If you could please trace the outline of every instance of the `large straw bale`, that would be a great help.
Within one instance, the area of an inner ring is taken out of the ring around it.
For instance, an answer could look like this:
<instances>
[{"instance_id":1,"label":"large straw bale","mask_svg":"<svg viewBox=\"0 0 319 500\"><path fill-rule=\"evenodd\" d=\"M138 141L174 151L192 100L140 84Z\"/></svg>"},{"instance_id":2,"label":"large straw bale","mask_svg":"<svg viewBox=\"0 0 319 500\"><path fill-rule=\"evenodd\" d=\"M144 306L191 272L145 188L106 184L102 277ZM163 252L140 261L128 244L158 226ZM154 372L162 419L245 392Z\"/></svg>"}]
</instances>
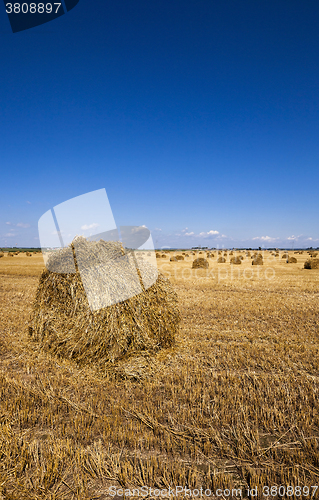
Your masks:
<instances>
[{"instance_id":1,"label":"large straw bale","mask_svg":"<svg viewBox=\"0 0 319 500\"><path fill-rule=\"evenodd\" d=\"M177 255L176 258L176 260L184 260L184 256L182 255Z\"/></svg>"},{"instance_id":2,"label":"large straw bale","mask_svg":"<svg viewBox=\"0 0 319 500\"><path fill-rule=\"evenodd\" d=\"M176 295L168 279L159 271L155 283L145 290L145 277L154 276L154 268L139 255L138 260L138 275L142 292L124 301L95 310L91 310L84 286L85 280L85 268L80 274L78 262L90 266L90 276L94 278L94 287L101 286L101 290L108 284L112 293L112 266L125 252L120 242L88 242L83 238L77 238L76 254L73 245L57 252L47 261L47 268L41 275L37 291L29 328L29 333L32 339L40 343L40 348L57 356L74 360L79 366L89 364L99 369L102 374L110 370L120 372L131 360L132 356L146 356L161 348L173 345L180 319ZM99 260L108 261L110 274L102 276L97 265ZM124 264L114 268L118 278L119 273L130 278L127 269ZM57 272L61 267L62 263L65 273Z\"/></svg>"},{"instance_id":3,"label":"large straw bale","mask_svg":"<svg viewBox=\"0 0 319 500\"><path fill-rule=\"evenodd\" d=\"M0 254L0 258L4 257L4 253L1 252Z\"/></svg>"},{"instance_id":4,"label":"large straw bale","mask_svg":"<svg viewBox=\"0 0 319 500\"><path fill-rule=\"evenodd\" d=\"M200 258L195 259L192 264L192 268L201 268L206 269L210 266L209 265L208 261L204 258L198 257Z\"/></svg>"}]
</instances>

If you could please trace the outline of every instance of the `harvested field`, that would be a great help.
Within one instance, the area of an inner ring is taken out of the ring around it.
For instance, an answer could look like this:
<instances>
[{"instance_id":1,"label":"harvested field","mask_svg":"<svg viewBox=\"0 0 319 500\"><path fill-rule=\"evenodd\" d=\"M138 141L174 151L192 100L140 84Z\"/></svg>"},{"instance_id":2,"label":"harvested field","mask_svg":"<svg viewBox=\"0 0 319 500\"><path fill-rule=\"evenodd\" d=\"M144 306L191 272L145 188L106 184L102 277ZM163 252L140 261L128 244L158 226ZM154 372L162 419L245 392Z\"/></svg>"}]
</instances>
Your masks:
<instances>
[{"instance_id":1,"label":"harvested field","mask_svg":"<svg viewBox=\"0 0 319 500\"><path fill-rule=\"evenodd\" d=\"M9 500L40 499L109 499L108 489L112 484L123 488L147 486L160 489L182 485L192 488L242 488L244 498L248 486L275 485L316 485L318 480L319 393L319 330L318 291L319 269L303 269L308 254L296 255L297 264L289 266L281 259L265 254L263 267L252 268L250 259L243 261L241 266L221 266L211 259L209 269L190 269L189 262L160 262L159 269L174 285L181 307L182 322L175 344L144 359L137 356L131 367L132 376L122 380L108 374L102 377L90 365L79 368L73 360L55 357L30 341L27 329L43 265L41 254L30 259L21 253L12 259L2 258L0 262L0 357L1 422L0 426L1 472L0 493ZM136 380L134 374L144 362L151 368L149 376Z\"/></svg>"}]
</instances>

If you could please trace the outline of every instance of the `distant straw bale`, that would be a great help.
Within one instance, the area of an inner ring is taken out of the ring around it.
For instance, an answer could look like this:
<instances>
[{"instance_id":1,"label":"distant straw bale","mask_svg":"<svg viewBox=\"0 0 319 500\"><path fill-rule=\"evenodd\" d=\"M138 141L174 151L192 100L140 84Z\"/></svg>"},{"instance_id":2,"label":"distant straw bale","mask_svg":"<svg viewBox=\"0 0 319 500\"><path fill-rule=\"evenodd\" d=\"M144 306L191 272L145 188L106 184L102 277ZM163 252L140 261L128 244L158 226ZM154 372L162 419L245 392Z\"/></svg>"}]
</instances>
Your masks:
<instances>
[{"instance_id":1,"label":"distant straw bale","mask_svg":"<svg viewBox=\"0 0 319 500\"><path fill-rule=\"evenodd\" d=\"M14 257L14 254L10 252L8 252L7 255L9 257Z\"/></svg>"},{"instance_id":2,"label":"distant straw bale","mask_svg":"<svg viewBox=\"0 0 319 500\"><path fill-rule=\"evenodd\" d=\"M282 256L282 258L283 258L287 259L288 257L288 253L284 253Z\"/></svg>"},{"instance_id":3,"label":"distant straw bale","mask_svg":"<svg viewBox=\"0 0 319 500\"><path fill-rule=\"evenodd\" d=\"M227 260L223 257L219 257L217 260L217 263L225 263L226 261Z\"/></svg>"},{"instance_id":4,"label":"distant straw bale","mask_svg":"<svg viewBox=\"0 0 319 500\"><path fill-rule=\"evenodd\" d=\"M252 265L263 265L263 258L261 254L259 254L255 256L252 261Z\"/></svg>"},{"instance_id":5,"label":"distant straw bale","mask_svg":"<svg viewBox=\"0 0 319 500\"><path fill-rule=\"evenodd\" d=\"M162 257L161 254L157 253L156 254L156 258L161 258Z\"/></svg>"},{"instance_id":6,"label":"distant straw bale","mask_svg":"<svg viewBox=\"0 0 319 500\"><path fill-rule=\"evenodd\" d=\"M176 256L176 260L180 261L178 260L184 260L184 259L183 255L178 255Z\"/></svg>"},{"instance_id":7,"label":"distant straw bale","mask_svg":"<svg viewBox=\"0 0 319 500\"><path fill-rule=\"evenodd\" d=\"M171 256L170 259L170 261L178 261L178 260L175 256Z\"/></svg>"},{"instance_id":8,"label":"distant straw bale","mask_svg":"<svg viewBox=\"0 0 319 500\"><path fill-rule=\"evenodd\" d=\"M201 268L206 269L210 266L209 265L208 261L204 258L198 258L194 260L192 264L192 268Z\"/></svg>"},{"instance_id":9,"label":"distant straw bale","mask_svg":"<svg viewBox=\"0 0 319 500\"><path fill-rule=\"evenodd\" d=\"M288 256L287 263L297 263L297 258L296 258L292 256L290 256L289 258Z\"/></svg>"},{"instance_id":10,"label":"distant straw bale","mask_svg":"<svg viewBox=\"0 0 319 500\"><path fill-rule=\"evenodd\" d=\"M236 257L231 257L230 262L231 264L235 264L237 265L242 263L242 259L238 256L234 256Z\"/></svg>"},{"instance_id":11,"label":"distant straw bale","mask_svg":"<svg viewBox=\"0 0 319 500\"><path fill-rule=\"evenodd\" d=\"M319 259L308 259L304 264L304 269L319 269Z\"/></svg>"},{"instance_id":12,"label":"distant straw bale","mask_svg":"<svg viewBox=\"0 0 319 500\"><path fill-rule=\"evenodd\" d=\"M111 295L119 291L119 281L114 282L112 278L124 278L130 289L131 283L132 268L126 265L130 256L122 262L124 250L120 242L88 242L83 238L78 238L80 242L75 257L74 246L56 252L49 260L47 265L50 270L44 270L40 278L32 313L29 329L30 338L39 343L41 349L56 356L74 360L79 366L88 365L95 367L102 375L109 371L125 376L129 373L133 355L145 356L162 348L173 345L180 319L177 297L168 279L159 272L155 283L145 290L144 284L147 277L154 276L154 267L142 258L139 259L137 271L141 292L123 301L95 310L91 310L84 286L85 274L79 272L77 262L84 262L86 266L90 266L90 275L97 289L105 290ZM101 266L96 265L99 261L104 263L110 272L101 273ZM61 269L61 262L65 273L53 272L52 269Z\"/></svg>"},{"instance_id":13,"label":"distant straw bale","mask_svg":"<svg viewBox=\"0 0 319 500\"><path fill-rule=\"evenodd\" d=\"M166 254L162 254L161 257L163 258L167 258Z\"/></svg>"}]
</instances>

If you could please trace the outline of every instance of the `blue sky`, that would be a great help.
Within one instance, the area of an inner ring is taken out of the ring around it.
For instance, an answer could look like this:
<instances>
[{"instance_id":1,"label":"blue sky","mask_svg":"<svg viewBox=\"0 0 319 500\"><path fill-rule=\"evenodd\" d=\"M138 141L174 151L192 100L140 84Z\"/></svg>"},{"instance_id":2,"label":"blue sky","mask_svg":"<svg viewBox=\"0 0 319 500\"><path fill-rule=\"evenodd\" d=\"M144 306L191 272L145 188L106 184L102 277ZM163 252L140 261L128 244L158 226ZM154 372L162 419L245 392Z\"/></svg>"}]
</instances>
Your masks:
<instances>
[{"instance_id":1,"label":"blue sky","mask_svg":"<svg viewBox=\"0 0 319 500\"><path fill-rule=\"evenodd\" d=\"M88 192L105 188L117 225L146 225L151 231L156 246L180 247L197 246L242 247L275 246L282 247L319 246L318 201L319 167L319 6L317 1L271 0L264 1L168 0L124 0L117 2L80 0L79 4L67 14L45 25L13 34L3 6L0 10L0 111L1 181L0 246L38 246L38 220L50 208Z\"/></svg>"}]
</instances>

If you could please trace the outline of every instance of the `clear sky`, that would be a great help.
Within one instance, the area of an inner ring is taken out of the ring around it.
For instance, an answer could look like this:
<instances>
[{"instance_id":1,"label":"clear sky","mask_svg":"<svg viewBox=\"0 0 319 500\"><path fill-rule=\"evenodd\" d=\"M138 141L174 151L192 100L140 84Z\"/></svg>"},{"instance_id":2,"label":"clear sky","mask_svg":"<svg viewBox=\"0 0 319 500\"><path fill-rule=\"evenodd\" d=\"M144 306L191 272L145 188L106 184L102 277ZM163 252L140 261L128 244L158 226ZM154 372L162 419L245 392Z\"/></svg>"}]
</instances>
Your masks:
<instances>
[{"instance_id":1,"label":"clear sky","mask_svg":"<svg viewBox=\"0 0 319 500\"><path fill-rule=\"evenodd\" d=\"M49 209L79 195L105 188L117 225L145 225L151 230L156 247L220 246L269 246L288 247L319 246L318 201L319 173L319 4L317 0L159 0L80 0L79 4L67 14L45 25L13 34L4 7L0 4L0 159L1 179L0 246L38 246L38 220Z\"/></svg>"}]
</instances>

